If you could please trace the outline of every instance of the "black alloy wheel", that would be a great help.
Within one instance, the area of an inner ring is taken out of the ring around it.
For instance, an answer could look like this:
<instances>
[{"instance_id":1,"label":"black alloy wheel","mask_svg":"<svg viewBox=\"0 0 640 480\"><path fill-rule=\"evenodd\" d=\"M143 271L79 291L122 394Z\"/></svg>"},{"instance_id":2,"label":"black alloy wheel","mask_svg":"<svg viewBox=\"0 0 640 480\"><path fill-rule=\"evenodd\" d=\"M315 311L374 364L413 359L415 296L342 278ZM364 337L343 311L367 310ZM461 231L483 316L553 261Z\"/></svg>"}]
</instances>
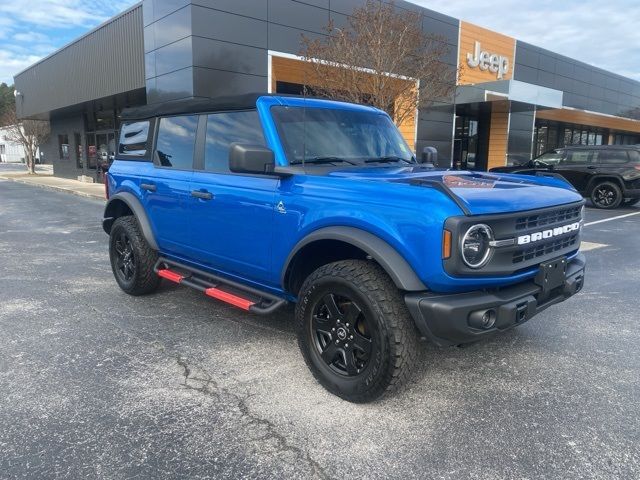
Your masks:
<instances>
[{"instance_id":1,"label":"black alloy wheel","mask_svg":"<svg viewBox=\"0 0 640 480\"><path fill-rule=\"evenodd\" d=\"M355 300L346 293L340 294L326 293L315 305L311 323L311 335L317 352L328 367L339 375L350 376L355 376L359 374L368 366L372 352L375 348L375 342L370 333L374 327L371 321L367 321L362 309Z\"/></svg>"},{"instance_id":2,"label":"black alloy wheel","mask_svg":"<svg viewBox=\"0 0 640 480\"><path fill-rule=\"evenodd\" d=\"M116 269L116 273L123 282L129 282L134 278L136 271L135 256L133 246L130 239L124 230L121 230L114 243Z\"/></svg>"},{"instance_id":3,"label":"black alloy wheel","mask_svg":"<svg viewBox=\"0 0 640 480\"><path fill-rule=\"evenodd\" d=\"M614 209L618 207L623 200L621 191L619 186L612 182L605 181L605 182L600 183L594 187L591 196L592 203L598 208L605 209Z\"/></svg>"},{"instance_id":4,"label":"black alloy wheel","mask_svg":"<svg viewBox=\"0 0 640 480\"><path fill-rule=\"evenodd\" d=\"M296 322L299 346L306 363L319 383L332 393L348 401L360 403L372 401L387 392L396 390L410 378L410 373L417 357L419 337L401 292L382 268L374 262L365 260L344 260L321 266L308 276L299 291L296 306Z\"/></svg>"},{"instance_id":5,"label":"black alloy wheel","mask_svg":"<svg viewBox=\"0 0 640 480\"><path fill-rule=\"evenodd\" d=\"M122 290L131 295L140 295L153 292L158 287L160 279L153 269L159 254L149 246L135 217L131 216L124 216L116 219L113 224L110 232L109 251L112 270L116 281Z\"/></svg>"}]
</instances>

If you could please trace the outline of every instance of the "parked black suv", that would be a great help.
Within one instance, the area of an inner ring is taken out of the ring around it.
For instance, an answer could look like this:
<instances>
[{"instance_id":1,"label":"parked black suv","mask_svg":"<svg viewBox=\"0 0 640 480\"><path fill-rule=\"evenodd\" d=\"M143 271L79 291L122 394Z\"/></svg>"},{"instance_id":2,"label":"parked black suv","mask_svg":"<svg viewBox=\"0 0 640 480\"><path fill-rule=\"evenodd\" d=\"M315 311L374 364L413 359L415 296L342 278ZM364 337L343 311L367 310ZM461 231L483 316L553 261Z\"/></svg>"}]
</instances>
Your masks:
<instances>
[{"instance_id":1,"label":"parked black suv","mask_svg":"<svg viewBox=\"0 0 640 480\"><path fill-rule=\"evenodd\" d=\"M548 152L523 165L493 168L492 172L527 174L535 175L539 172L553 172L561 175L568 181L584 196L590 198L596 208L613 209L621 205L628 206L640 202L640 145L627 146L619 145L608 145L604 146L569 146Z\"/></svg>"}]
</instances>

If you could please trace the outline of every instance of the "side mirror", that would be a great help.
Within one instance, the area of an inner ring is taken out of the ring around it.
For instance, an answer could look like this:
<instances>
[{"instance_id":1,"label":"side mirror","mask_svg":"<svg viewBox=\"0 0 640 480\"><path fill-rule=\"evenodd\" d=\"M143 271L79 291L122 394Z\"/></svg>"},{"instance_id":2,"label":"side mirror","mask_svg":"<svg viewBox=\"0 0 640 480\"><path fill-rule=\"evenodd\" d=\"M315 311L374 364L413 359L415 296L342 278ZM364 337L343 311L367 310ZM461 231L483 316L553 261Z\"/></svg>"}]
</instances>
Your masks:
<instances>
[{"instance_id":1,"label":"side mirror","mask_svg":"<svg viewBox=\"0 0 640 480\"><path fill-rule=\"evenodd\" d=\"M267 147L256 145L252 145L236 143L230 144L229 159L229 168L231 172L238 173L261 174L268 174L273 172L275 165L275 160L273 151Z\"/></svg>"},{"instance_id":2,"label":"side mirror","mask_svg":"<svg viewBox=\"0 0 640 480\"><path fill-rule=\"evenodd\" d=\"M422 152L421 159L421 163L426 164L433 166L437 163L438 152L435 147L427 146L429 147L424 147Z\"/></svg>"}]
</instances>

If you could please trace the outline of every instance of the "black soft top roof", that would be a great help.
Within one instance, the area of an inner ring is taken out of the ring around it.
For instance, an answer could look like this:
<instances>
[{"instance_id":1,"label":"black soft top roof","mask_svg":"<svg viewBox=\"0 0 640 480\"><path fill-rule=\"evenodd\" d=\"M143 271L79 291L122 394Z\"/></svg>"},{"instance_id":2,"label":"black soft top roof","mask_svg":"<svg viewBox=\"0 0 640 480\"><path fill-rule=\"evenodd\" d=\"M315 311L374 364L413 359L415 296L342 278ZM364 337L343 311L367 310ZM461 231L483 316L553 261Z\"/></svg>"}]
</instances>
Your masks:
<instances>
[{"instance_id":1,"label":"black soft top roof","mask_svg":"<svg viewBox=\"0 0 640 480\"><path fill-rule=\"evenodd\" d=\"M163 103L142 106L123 110L120 118L125 121L147 119L160 116L209 112L253 109L256 108L256 102L259 97L272 95L267 93L249 93L249 94L212 98L200 98L171 101Z\"/></svg>"}]
</instances>

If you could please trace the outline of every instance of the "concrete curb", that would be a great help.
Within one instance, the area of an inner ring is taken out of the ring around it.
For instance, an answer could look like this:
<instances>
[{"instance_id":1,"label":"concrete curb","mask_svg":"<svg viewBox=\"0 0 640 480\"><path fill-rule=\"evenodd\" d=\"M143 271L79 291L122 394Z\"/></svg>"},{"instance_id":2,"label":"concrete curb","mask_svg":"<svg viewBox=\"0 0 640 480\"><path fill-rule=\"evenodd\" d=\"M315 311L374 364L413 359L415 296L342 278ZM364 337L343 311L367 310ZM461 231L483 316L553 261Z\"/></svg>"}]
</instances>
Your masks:
<instances>
[{"instance_id":1,"label":"concrete curb","mask_svg":"<svg viewBox=\"0 0 640 480\"><path fill-rule=\"evenodd\" d=\"M14 178L0 175L0 179L11 181L22 184L32 186L52 191L64 192L79 196L96 200L100 200L105 201L104 195L95 194L74 190L70 188L61 187L52 185L48 185L25 180L18 178Z\"/></svg>"}]
</instances>

